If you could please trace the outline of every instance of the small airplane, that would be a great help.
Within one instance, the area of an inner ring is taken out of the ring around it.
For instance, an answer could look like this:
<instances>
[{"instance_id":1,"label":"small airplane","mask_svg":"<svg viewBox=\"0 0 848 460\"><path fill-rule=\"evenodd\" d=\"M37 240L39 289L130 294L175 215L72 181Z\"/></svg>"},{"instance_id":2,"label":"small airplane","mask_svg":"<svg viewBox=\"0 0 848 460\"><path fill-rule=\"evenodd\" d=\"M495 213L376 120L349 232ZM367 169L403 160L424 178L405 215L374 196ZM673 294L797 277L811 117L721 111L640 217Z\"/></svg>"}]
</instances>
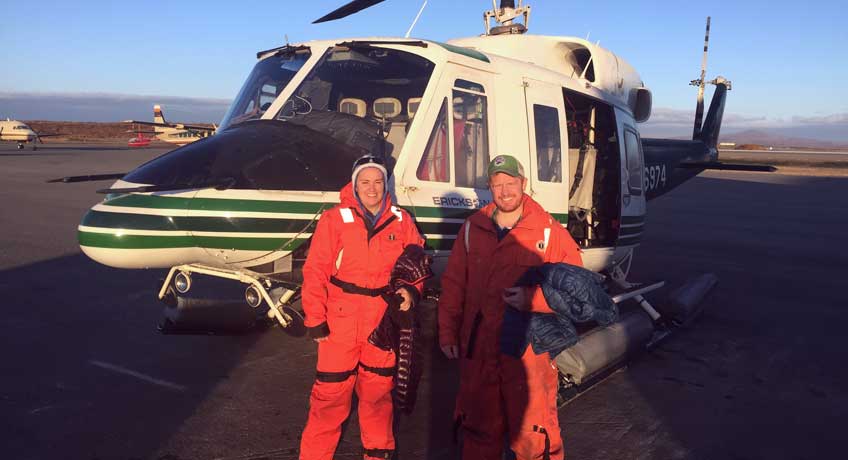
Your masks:
<instances>
[{"instance_id":1,"label":"small airplane","mask_svg":"<svg viewBox=\"0 0 848 460\"><path fill-rule=\"evenodd\" d=\"M170 123L166 121L160 105L154 105L153 111L154 115L153 122L140 121L134 120L125 120L124 123L129 123L142 125L153 126L155 130L150 133L156 134L157 139L167 142L179 145L184 145L205 138L214 134L218 127L212 126L194 125L178 123Z\"/></svg>"},{"instance_id":2,"label":"small airplane","mask_svg":"<svg viewBox=\"0 0 848 460\"><path fill-rule=\"evenodd\" d=\"M84 216L77 230L80 247L91 259L116 268L169 268L157 297L177 307L192 287L192 275L208 275L246 284L245 302L289 328L299 314L300 272L320 213L339 202L339 189L350 180L349 164L365 153L381 153L391 168L389 188L396 202L414 215L438 270L444 265L465 218L491 201L485 170L490 158L502 152L516 156L528 170L528 192L567 229L582 249L585 268L604 274L617 303L632 298L639 305L610 327L586 335L559 364L565 388L577 388L621 360L634 349L661 338L670 327L694 315L691 305L667 320L642 296L664 285L660 282L645 286L627 282L631 261L647 227L647 202L666 193L708 168L768 171L771 167L719 163L717 143L730 82L722 78L705 81L706 49L705 45L692 140L641 138L638 125L651 117L652 96L640 75L624 58L581 38L527 34L531 6L505 0L485 13L485 34L442 42L404 37L323 39L258 51L256 65L218 127L217 134L165 154L128 173L67 177L56 181L118 180L100 192L107 196ZM339 19L383 1L354 0L315 22ZM716 85L712 101L703 120L703 88L708 83ZM699 278L696 288L703 296L716 281Z\"/></svg>"},{"instance_id":3,"label":"small airplane","mask_svg":"<svg viewBox=\"0 0 848 460\"><path fill-rule=\"evenodd\" d=\"M7 118L5 121L0 120L0 141L4 141L17 142L17 150L23 150L26 143L32 143L32 150L35 151L38 143L43 143L41 138L62 135L57 133L51 134L38 133L25 123Z\"/></svg>"}]
</instances>

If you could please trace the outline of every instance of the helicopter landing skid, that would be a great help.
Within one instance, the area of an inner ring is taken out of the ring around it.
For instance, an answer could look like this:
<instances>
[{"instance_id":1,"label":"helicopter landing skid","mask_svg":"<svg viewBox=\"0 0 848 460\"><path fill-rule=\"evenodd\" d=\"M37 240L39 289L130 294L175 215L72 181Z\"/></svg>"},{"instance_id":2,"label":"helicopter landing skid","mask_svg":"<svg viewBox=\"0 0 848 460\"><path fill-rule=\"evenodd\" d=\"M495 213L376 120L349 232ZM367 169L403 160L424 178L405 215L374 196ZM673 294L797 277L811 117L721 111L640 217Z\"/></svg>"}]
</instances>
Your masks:
<instances>
[{"instance_id":1,"label":"helicopter landing skid","mask_svg":"<svg viewBox=\"0 0 848 460\"><path fill-rule=\"evenodd\" d=\"M661 314L642 295L660 288L665 285L665 281L661 281L645 286L639 284L627 282L626 278L628 274L632 263L633 251L631 250L620 263L614 265L610 271L609 276L610 280L619 288L625 291L621 294L617 295L612 298L616 304L631 298L637 301L641 308L650 316L652 321L656 324L661 324L664 320Z\"/></svg>"},{"instance_id":2,"label":"helicopter landing skid","mask_svg":"<svg viewBox=\"0 0 848 460\"><path fill-rule=\"evenodd\" d=\"M166 277L158 294L159 300L164 300L170 289L175 289L170 285L178 275L190 280L190 274L195 273L222 278L238 281L247 285L246 297L249 304L255 308L265 303L268 307L267 315L269 319L275 319L285 329L293 323L293 318L287 311L289 301L297 294L297 290L284 287L274 287L271 281L250 275L243 272L192 264L172 267ZM176 289L182 293L187 292L190 287L190 281L188 281L182 290Z\"/></svg>"}]
</instances>

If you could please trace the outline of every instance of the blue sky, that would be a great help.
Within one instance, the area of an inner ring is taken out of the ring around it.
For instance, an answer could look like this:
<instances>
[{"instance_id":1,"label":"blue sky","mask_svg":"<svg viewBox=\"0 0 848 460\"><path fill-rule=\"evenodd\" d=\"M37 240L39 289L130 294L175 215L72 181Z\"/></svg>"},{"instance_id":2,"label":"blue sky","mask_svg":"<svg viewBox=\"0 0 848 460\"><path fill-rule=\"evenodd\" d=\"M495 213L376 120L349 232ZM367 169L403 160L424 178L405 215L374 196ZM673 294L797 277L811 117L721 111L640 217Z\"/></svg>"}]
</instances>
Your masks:
<instances>
[{"instance_id":1,"label":"blue sky","mask_svg":"<svg viewBox=\"0 0 848 460\"><path fill-rule=\"evenodd\" d=\"M4 21L0 31L1 93L92 93L232 99L255 61L255 52L284 43L286 34L292 42L321 38L360 36L402 36L418 11L420 0L390 0L344 20L314 26L310 22L342 4L347 0L204 2L197 1L128 3L99 1L74 2L60 1L15 2L0 0L19 20ZM692 113L696 91L687 83L699 75L705 16L712 15L708 78L720 74L734 82L727 109L738 121L755 125L789 124L811 120L843 119L848 110L848 92L843 81L848 71L848 12L838 1L715 1L709 2L600 0L589 3L567 0L532 0L531 32L537 34L587 36L632 63L652 90L658 117ZM487 0L431 0L412 36L443 40L482 32L482 11L492 6Z\"/></svg>"}]
</instances>

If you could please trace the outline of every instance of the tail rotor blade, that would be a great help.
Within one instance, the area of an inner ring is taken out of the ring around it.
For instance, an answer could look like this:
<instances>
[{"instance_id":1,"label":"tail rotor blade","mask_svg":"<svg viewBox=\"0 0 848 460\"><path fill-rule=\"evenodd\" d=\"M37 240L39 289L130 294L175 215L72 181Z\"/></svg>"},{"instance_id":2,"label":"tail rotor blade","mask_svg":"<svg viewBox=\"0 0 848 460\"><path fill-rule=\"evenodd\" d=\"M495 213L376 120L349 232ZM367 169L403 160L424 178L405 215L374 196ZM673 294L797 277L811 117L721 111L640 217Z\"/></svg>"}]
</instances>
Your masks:
<instances>
[{"instance_id":1,"label":"tail rotor blade","mask_svg":"<svg viewBox=\"0 0 848 460\"><path fill-rule=\"evenodd\" d=\"M710 24L710 18L708 15L706 25L705 40L704 45L700 79L696 81L699 85L693 132L693 139L698 138L702 128L702 122L704 106L704 93L706 70L707 56L709 40Z\"/></svg>"}]
</instances>

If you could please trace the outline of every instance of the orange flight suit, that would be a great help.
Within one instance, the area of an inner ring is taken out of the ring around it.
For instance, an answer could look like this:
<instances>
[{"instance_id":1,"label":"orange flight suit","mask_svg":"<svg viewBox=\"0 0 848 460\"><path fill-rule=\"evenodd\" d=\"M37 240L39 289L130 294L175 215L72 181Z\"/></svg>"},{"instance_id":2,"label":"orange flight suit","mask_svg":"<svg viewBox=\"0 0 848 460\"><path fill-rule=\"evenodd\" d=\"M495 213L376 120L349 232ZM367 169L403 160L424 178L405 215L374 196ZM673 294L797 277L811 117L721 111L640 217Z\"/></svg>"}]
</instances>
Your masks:
<instances>
[{"instance_id":1,"label":"orange flight suit","mask_svg":"<svg viewBox=\"0 0 848 460\"><path fill-rule=\"evenodd\" d=\"M306 315L305 324L312 331L329 329L328 338L318 344L317 376L311 392L308 419L302 436L300 455L301 460L332 460L341 432L341 426L350 414L353 390L357 394L359 402L358 410L362 444L367 458L390 458L395 445L392 430L393 414L391 390L396 358L393 352L381 350L366 341L385 313L386 303L381 297L346 292L331 279L368 289L384 288L389 282L391 270L406 245L423 245L423 241L410 215L404 210L384 202L384 211L369 233L350 184L341 190L341 204L323 213L313 236L308 256L303 269L302 305Z\"/></svg>"},{"instance_id":2,"label":"orange flight suit","mask_svg":"<svg viewBox=\"0 0 848 460\"><path fill-rule=\"evenodd\" d=\"M536 355L529 346L520 359L500 353L498 343L506 304L501 297L505 288L514 287L517 280L530 268L548 262L562 262L583 266L579 248L563 226L528 195L524 195L522 217L500 242L491 216L496 206L493 202L468 218L458 235L441 282L442 288L438 309L439 339L441 346L458 345L460 353L460 385L455 414L463 432L463 459L501 460L505 435L509 435L509 445L519 460L550 458L559 460L564 457L556 406L558 380L556 368L548 354ZM551 313L540 287L525 288L532 312Z\"/></svg>"}]
</instances>

